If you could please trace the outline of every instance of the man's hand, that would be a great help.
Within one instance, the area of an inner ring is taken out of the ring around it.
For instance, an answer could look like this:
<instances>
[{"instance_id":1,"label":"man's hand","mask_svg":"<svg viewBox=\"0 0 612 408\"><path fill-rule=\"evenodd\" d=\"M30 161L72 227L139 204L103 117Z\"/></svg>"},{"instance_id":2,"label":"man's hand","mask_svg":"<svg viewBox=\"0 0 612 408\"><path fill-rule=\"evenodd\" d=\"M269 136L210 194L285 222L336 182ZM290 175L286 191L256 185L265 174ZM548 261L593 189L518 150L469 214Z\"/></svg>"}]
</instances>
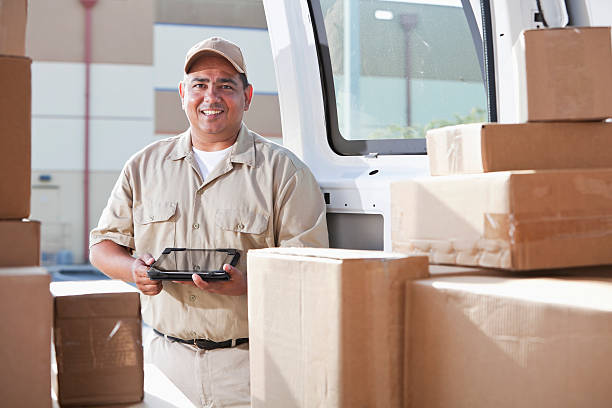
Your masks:
<instances>
[{"instance_id":1,"label":"man's hand","mask_svg":"<svg viewBox=\"0 0 612 408\"><path fill-rule=\"evenodd\" d=\"M133 261L131 268L132 278L137 287L143 294L152 296L160 293L162 289L162 281L155 281L148 278L147 271L150 265L152 265L155 261L151 254L145 253Z\"/></svg>"},{"instance_id":2,"label":"man's hand","mask_svg":"<svg viewBox=\"0 0 612 408\"><path fill-rule=\"evenodd\" d=\"M245 274L241 271L226 263L223 267L224 271L230 275L230 280L226 281L205 281L196 274L192 274L193 283L200 289L213 293L234 296L242 295L247 293L247 283Z\"/></svg>"}]
</instances>

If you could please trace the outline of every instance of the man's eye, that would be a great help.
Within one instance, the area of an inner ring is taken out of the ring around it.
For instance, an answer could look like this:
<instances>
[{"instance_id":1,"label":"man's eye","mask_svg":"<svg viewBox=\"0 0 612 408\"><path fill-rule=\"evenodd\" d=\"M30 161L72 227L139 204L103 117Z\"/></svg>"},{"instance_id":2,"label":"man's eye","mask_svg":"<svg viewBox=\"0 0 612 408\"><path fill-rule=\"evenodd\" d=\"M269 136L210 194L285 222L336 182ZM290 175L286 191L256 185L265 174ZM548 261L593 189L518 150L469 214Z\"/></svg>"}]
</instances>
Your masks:
<instances>
[{"instance_id":1,"label":"man's eye","mask_svg":"<svg viewBox=\"0 0 612 408\"><path fill-rule=\"evenodd\" d=\"M234 89L229 85L222 85L222 89Z\"/></svg>"},{"instance_id":2,"label":"man's eye","mask_svg":"<svg viewBox=\"0 0 612 408\"><path fill-rule=\"evenodd\" d=\"M199 84L194 84L194 88L201 88L205 85L204 84L198 83Z\"/></svg>"}]
</instances>

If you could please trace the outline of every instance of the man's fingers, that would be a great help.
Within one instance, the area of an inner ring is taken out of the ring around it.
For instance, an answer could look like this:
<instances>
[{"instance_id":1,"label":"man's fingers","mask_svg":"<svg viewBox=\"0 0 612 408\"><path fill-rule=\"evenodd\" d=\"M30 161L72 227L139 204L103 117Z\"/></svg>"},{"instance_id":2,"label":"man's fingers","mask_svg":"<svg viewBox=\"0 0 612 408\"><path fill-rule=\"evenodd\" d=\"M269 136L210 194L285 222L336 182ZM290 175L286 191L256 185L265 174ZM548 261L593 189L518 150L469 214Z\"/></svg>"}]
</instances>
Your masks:
<instances>
[{"instance_id":1,"label":"man's fingers","mask_svg":"<svg viewBox=\"0 0 612 408\"><path fill-rule=\"evenodd\" d=\"M151 296L159 294L161 292L161 288L153 287L151 288L142 288L141 291L143 294Z\"/></svg>"},{"instance_id":2,"label":"man's fingers","mask_svg":"<svg viewBox=\"0 0 612 408\"><path fill-rule=\"evenodd\" d=\"M233 279L235 275L236 274L240 272L235 268L229 264L224 264L222 269L230 275L230 279Z\"/></svg>"},{"instance_id":3,"label":"man's fingers","mask_svg":"<svg viewBox=\"0 0 612 408\"><path fill-rule=\"evenodd\" d=\"M201 289L208 290L210 289L210 284L202 279L200 276L194 273L193 275L192 273L192 278L194 285Z\"/></svg>"},{"instance_id":4,"label":"man's fingers","mask_svg":"<svg viewBox=\"0 0 612 408\"><path fill-rule=\"evenodd\" d=\"M143 294L148 295L155 295L161 292L162 288L161 282L159 282L151 281L154 283L140 282L136 284L138 288Z\"/></svg>"},{"instance_id":5,"label":"man's fingers","mask_svg":"<svg viewBox=\"0 0 612 408\"><path fill-rule=\"evenodd\" d=\"M150 253L144 253L141 257L141 258L145 264L146 265L151 265L156 261Z\"/></svg>"}]
</instances>

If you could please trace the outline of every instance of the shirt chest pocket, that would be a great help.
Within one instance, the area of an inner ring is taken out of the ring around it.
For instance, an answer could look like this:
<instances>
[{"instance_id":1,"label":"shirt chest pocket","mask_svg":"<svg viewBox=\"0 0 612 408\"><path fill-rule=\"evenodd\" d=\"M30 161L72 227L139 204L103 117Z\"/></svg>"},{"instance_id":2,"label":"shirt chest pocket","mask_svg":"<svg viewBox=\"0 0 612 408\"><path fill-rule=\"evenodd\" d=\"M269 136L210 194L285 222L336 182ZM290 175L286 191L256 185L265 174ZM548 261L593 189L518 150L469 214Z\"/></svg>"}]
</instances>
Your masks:
<instances>
[{"instance_id":1,"label":"shirt chest pocket","mask_svg":"<svg viewBox=\"0 0 612 408\"><path fill-rule=\"evenodd\" d=\"M247 210L234 209L220 209L216 211L215 222L217 227L225 231L244 234L264 234L268 228L269 215Z\"/></svg>"},{"instance_id":2,"label":"shirt chest pocket","mask_svg":"<svg viewBox=\"0 0 612 408\"><path fill-rule=\"evenodd\" d=\"M175 247L176 226L175 217L177 206L177 202L146 202L134 207L133 213L134 221L134 239L137 253L149 252L156 258L165 247Z\"/></svg>"}]
</instances>

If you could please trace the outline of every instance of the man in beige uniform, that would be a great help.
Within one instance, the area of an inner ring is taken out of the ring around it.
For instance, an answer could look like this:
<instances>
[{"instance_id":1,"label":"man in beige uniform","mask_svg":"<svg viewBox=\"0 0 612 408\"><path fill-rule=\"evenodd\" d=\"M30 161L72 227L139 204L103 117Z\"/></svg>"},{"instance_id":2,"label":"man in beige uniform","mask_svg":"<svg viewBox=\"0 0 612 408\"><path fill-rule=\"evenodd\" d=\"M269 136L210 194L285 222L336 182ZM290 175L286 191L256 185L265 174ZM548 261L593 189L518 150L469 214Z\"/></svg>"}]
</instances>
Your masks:
<instances>
[{"instance_id":1,"label":"man in beige uniform","mask_svg":"<svg viewBox=\"0 0 612 408\"><path fill-rule=\"evenodd\" d=\"M246 69L241 51L235 44L219 38L210 38L197 44L186 54L184 79L179 85L179 94L191 127L184 133L149 145L129 159L122 171L97 226L90 235L90 261L110 277L135 282L142 293L142 317L157 333L145 350L145 359L158 365L196 405L208 407L249 406L249 393L246 255L248 249L281 246L324 247L328 245L324 200L310 169L289 151L248 130L242 122L243 114L249 108L253 90L246 77ZM148 280L146 270L165 247L208 248L236 248L242 252L237 267L223 266L231 277L229 281L210 283L193 274L193 281L186 284ZM217 156L217 164L208 168L198 160L211 155Z\"/></svg>"}]
</instances>

